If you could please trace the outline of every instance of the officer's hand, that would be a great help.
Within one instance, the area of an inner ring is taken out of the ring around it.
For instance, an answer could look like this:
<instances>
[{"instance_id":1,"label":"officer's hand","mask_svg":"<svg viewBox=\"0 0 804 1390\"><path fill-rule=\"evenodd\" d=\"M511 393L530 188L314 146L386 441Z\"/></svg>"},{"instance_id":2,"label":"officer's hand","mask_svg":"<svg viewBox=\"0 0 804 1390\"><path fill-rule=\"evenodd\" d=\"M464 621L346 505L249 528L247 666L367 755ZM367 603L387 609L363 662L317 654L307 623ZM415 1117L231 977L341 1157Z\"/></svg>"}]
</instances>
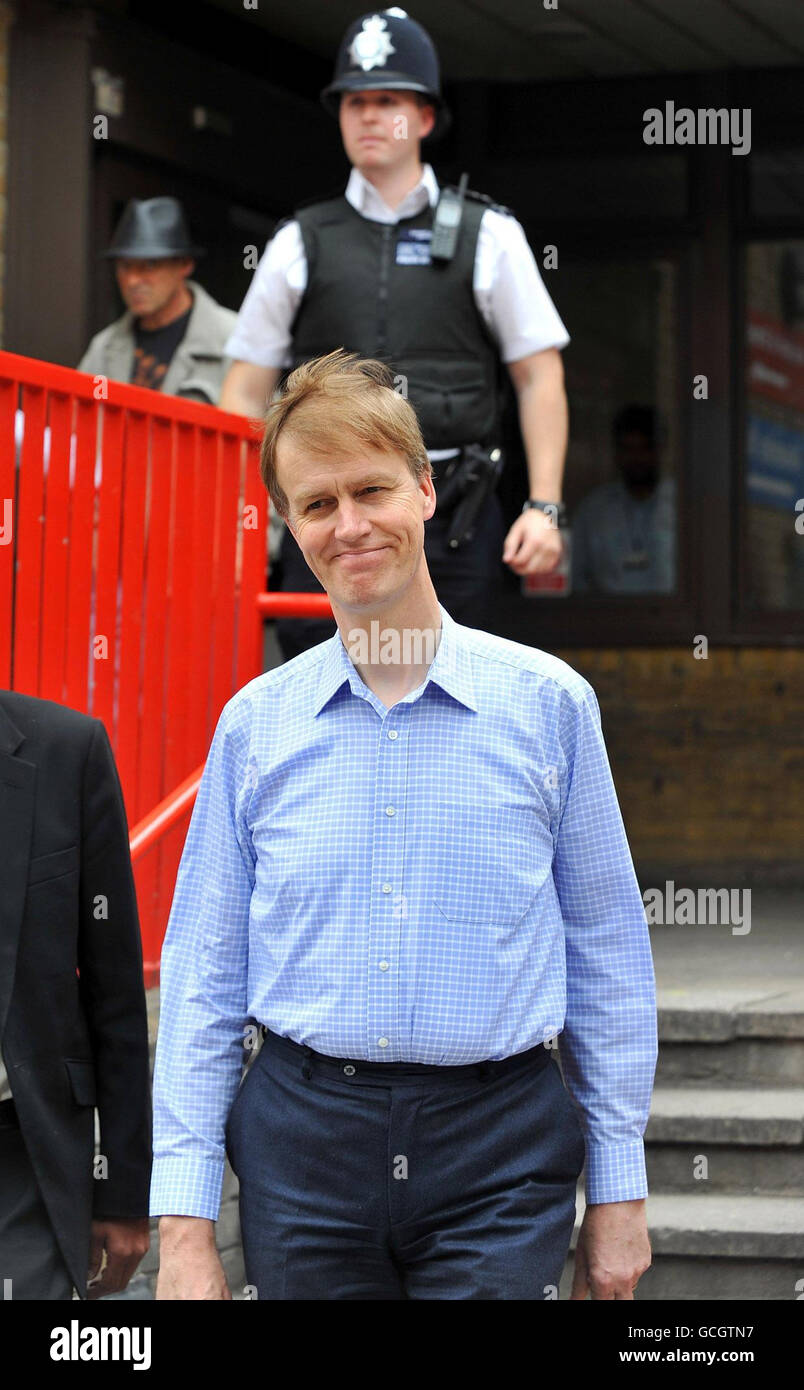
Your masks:
<instances>
[{"instance_id":1,"label":"officer's hand","mask_svg":"<svg viewBox=\"0 0 804 1390\"><path fill-rule=\"evenodd\" d=\"M561 559L562 543L560 532L553 519L538 508L531 508L517 518L506 535L502 558L516 574L546 573L555 569Z\"/></svg>"}]
</instances>

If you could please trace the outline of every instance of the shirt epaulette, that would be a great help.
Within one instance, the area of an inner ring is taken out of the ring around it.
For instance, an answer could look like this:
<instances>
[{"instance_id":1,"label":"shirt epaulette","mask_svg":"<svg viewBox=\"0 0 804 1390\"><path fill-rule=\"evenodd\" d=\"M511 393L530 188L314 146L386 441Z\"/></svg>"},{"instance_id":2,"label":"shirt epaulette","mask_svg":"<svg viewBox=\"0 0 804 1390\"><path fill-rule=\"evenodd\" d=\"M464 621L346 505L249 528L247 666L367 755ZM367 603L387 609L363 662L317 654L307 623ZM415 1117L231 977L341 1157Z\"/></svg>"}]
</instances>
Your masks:
<instances>
[{"instance_id":1,"label":"shirt epaulette","mask_svg":"<svg viewBox=\"0 0 804 1390\"><path fill-rule=\"evenodd\" d=\"M516 217L516 213L511 208L501 204L487 195L481 193L475 190L466 188L464 196L468 199L479 202L491 210L498 212L505 215ZM457 191L457 185L449 185Z\"/></svg>"},{"instance_id":2,"label":"shirt epaulette","mask_svg":"<svg viewBox=\"0 0 804 1390\"><path fill-rule=\"evenodd\" d=\"M300 201L295 204L294 213L307 208L321 204L338 200L343 200L344 196L344 187L342 186L326 192L323 192L309 198Z\"/></svg>"},{"instance_id":3,"label":"shirt epaulette","mask_svg":"<svg viewBox=\"0 0 804 1390\"><path fill-rule=\"evenodd\" d=\"M273 231L273 236L286 225L297 220L297 213L302 210L313 206L343 198L344 194L342 186L329 192L320 194L300 201L296 203L293 212L281 218L276 224Z\"/></svg>"}]
</instances>

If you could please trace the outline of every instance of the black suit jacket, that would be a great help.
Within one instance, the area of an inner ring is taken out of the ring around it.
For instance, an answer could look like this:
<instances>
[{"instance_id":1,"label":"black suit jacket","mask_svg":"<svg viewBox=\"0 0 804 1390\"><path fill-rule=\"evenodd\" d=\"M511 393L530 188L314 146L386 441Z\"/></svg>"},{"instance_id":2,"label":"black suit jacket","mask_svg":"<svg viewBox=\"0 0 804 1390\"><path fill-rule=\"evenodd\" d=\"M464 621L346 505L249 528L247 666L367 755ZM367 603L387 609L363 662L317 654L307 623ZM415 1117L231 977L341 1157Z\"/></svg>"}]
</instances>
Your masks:
<instances>
[{"instance_id":1,"label":"black suit jacket","mask_svg":"<svg viewBox=\"0 0 804 1390\"><path fill-rule=\"evenodd\" d=\"M102 722L55 703L0 690L0 1040L21 1129L65 1263L81 1298L86 1296L91 1218L146 1217L151 1159L151 1115L146 1008L139 927L124 805L111 747ZM100 1153L107 1159L108 1177L94 1177L95 1106L100 1121Z\"/></svg>"}]
</instances>

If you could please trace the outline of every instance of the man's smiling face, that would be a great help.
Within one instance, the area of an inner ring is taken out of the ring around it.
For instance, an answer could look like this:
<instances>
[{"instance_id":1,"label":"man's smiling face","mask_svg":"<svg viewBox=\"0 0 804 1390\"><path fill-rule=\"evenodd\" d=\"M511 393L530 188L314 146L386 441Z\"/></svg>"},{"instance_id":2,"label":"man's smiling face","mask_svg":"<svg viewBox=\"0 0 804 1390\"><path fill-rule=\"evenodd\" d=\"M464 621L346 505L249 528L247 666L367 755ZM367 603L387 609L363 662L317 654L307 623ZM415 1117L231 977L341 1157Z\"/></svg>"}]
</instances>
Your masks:
<instances>
[{"instance_id":1,"label":"man's smiling face","mask_svg":"<svg viewBox=\"0 0 804 1390\"><path fill-rule=\"evenodd\" d=\"M373 611L400 598L416 576L423 554L424 523L435 511L435 489L429 475L416 482L402 453L384 451L356 442L354 450L342 455L310 458L288 433L282 435L277 444L277 474L289 502L288 524L309 566L334 603L346 609Z\"/></svg>"}]
</instances>

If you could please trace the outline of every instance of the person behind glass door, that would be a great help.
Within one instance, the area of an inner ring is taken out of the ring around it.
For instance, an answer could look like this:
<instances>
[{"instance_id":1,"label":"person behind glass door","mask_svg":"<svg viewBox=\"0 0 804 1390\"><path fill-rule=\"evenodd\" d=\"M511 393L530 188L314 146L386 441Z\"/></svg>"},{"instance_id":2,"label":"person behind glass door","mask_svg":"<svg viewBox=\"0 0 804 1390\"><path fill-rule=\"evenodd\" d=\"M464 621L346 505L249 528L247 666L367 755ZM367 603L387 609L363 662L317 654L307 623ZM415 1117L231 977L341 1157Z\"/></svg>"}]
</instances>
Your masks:
<instances>
[{"instance_id":1,"label":"person behind glass door","mask_svg":"<svg viewBox=\"0 0 804 1390\"><path fill-rule=\"evenodd\" d=\"M661 473L655 410L650 406L628 405L617 414L613 423L614 458L619 477L593 488L581 501L573 519L572 544L572 583L574 592L620 594L665 594L674 592L676 584L676 479Z\"/></svg>"}]
</instances>

